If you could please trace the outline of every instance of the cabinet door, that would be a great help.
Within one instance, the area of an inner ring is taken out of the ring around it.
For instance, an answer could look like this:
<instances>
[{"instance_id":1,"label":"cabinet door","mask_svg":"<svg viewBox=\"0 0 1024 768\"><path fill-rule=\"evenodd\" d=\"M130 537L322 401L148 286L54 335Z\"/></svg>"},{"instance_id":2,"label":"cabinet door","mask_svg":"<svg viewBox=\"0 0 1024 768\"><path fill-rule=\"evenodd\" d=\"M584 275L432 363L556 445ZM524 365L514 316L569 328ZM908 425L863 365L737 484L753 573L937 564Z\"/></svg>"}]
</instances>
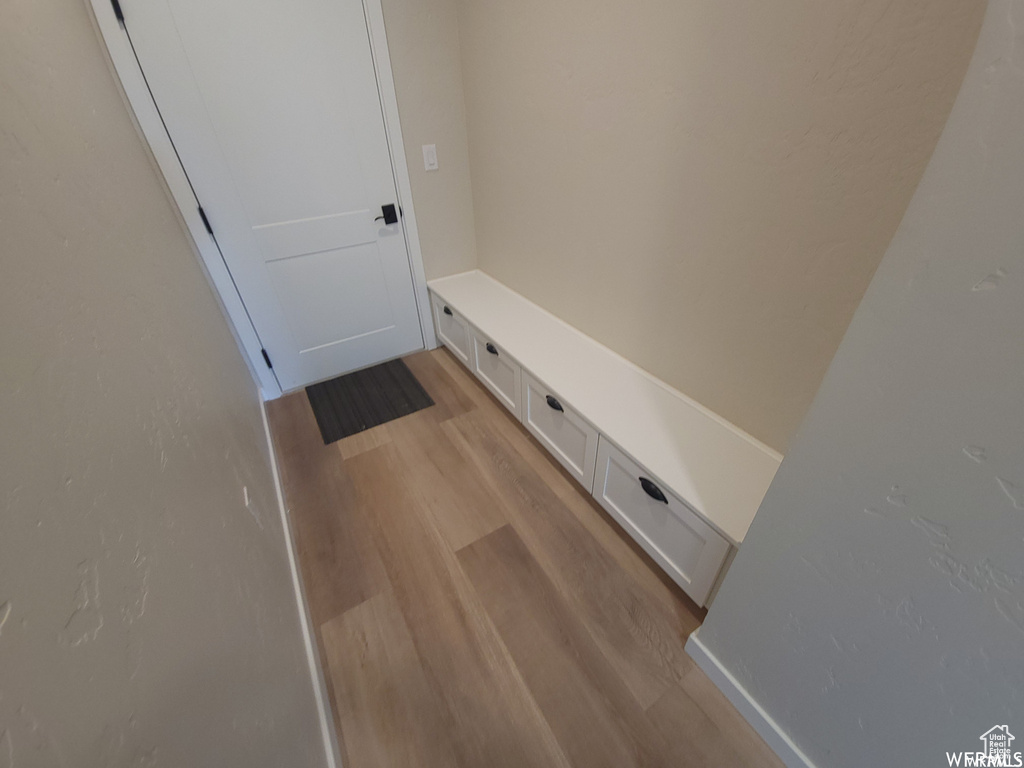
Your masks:
<instances>
[{"instance_id":1,"label":"cabinet door","mask_svg":"<svg viewBox=\"0 0 1024 768\"><path fill-rule=\"evenodd\" d=\"M527 428L588 492L592 491L598 444L598 433L566 402L524 370L522 387L523 401L523 423Z\"/></svg>"},{"instance_id":2,"label":"cabinet door","mask_svg":"<svg viewBox=\"0 0 1024 768\"><path fill-rule=\"evenodd\" d=\"M521 411L521 370L519 364L502 349L474 329L472 333L472 351L471 355L473 370L476 375L504 406L519 418Z\"/></svg>"},{"instance_id":3,"label":"cabinet door","mask_svg":"<svg viewBox=\"0 0 1024 768\"><path fill-rule=\"evenodd\" d=\"M600 441L593 495L598 501L696 603L704 606L730 548L728 541L724 538L666 487L658 482L639 465L602 436Z\"/></svg>"},{"instance_id":4,"label":"cabinet door","mask_svg":"<svg viewBox=\"0 0 1024 768\"><path fill-rule=\"evenodd\" d=\"M435 325L439 339L464 364L470 367L471 340L469 326L465 319L439 297L433 294L432 302Z\"/></svg>"}]
</instances>

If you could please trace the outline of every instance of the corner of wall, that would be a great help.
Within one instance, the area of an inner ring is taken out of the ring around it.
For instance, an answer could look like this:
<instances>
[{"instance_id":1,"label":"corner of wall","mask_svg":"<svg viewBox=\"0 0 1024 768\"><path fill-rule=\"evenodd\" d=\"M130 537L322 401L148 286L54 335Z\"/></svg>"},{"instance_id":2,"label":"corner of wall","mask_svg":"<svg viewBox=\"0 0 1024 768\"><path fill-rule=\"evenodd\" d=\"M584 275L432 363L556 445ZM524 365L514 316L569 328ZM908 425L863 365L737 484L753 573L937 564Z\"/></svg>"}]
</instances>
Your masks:
<instances>
[{"instance_id":1,"label":"corner of wall","mask_svg":"<svg viewBox=\"0 0 1024 768\"><path fill-rule=\"evenodd\" d=\"M700 642L699 629L691 634L684 649L701 669L788 768L817 768L815 764L801 751L787 734L717 658Z\"/></svg>"}]
</instances>

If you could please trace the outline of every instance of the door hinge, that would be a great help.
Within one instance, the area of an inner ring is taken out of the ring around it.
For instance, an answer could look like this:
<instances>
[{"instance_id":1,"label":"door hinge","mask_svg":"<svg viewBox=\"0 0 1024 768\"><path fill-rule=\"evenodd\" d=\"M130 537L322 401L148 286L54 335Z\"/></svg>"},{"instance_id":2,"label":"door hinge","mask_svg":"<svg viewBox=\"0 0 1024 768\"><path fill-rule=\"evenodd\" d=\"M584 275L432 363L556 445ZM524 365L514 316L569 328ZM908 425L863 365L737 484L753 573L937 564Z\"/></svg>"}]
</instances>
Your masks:
<instances>
[{"instance_id":1,"label":"door hinge","mask_svg":"<svg viewBox=\"0 0 1024 768\"><path fill-rule=\"evenodd\" d=\"M198 206L198 211L204 225L207 231L212 237L213 233L214 235L212 227L208 218L202 206Z\"/></svg>"},{"instance_id":2,"label":"door hinge","mask_svg":"<svg viewBox=\"0 0 1024 768\"><path fill-rule=\"evenodd\" d=\"M125 23L124 15L119 0L111 0L111 4L116 18L121 26L124 27Z\"/></svg>"},{"instance_id":3,"label":"door hinge","mask_svg":"<svg viewBox=\"0 0 1024 768\"><path fill-rule=\"evenodd\" d=\"M261 352L264 359L268 368L273 369L273 365L266 349L262 347Z\"/></svg>"}]
</instances>

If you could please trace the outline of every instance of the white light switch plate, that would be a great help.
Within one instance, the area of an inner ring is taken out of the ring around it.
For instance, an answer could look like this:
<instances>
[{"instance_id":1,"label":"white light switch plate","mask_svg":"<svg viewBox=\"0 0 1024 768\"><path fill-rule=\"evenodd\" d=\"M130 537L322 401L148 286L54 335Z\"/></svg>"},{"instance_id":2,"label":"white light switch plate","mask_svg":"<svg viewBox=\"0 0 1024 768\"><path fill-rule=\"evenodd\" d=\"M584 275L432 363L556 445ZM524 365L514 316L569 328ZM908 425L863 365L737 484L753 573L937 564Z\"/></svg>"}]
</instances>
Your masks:
<instances>
[{"instance_id":1,"label":"white light switch plate","mask_svg":"<svg viewBox=\"0 0 1024 768\"><path fill-rule=\"evenodd\" d=\"M424 162L424 167L426 171L434 171L438 169L438 165L436 145L432 144L424 145L422 147Z\"/></svg>"}]
</instances>

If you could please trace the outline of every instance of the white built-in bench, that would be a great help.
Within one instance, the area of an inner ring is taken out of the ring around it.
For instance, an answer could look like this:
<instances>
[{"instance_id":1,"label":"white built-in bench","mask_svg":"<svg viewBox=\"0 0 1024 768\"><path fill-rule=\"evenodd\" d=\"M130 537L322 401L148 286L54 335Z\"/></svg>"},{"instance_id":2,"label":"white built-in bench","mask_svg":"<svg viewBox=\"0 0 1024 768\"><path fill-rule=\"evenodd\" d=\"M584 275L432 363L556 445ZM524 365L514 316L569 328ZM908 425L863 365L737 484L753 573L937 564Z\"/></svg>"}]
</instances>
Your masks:
<instances>
[{"instance_id":1,"label":"white built-in bench","mask_svg":"<svg viewBox=\"0 0 1024 768\"><path fill-rule=\"evenodd\" d=\"M749 526L781 460L780 455L721 418L479 270L429 282L438 339L457 356L698 604L708 605Z\"/></svg>"}]
</instances>

